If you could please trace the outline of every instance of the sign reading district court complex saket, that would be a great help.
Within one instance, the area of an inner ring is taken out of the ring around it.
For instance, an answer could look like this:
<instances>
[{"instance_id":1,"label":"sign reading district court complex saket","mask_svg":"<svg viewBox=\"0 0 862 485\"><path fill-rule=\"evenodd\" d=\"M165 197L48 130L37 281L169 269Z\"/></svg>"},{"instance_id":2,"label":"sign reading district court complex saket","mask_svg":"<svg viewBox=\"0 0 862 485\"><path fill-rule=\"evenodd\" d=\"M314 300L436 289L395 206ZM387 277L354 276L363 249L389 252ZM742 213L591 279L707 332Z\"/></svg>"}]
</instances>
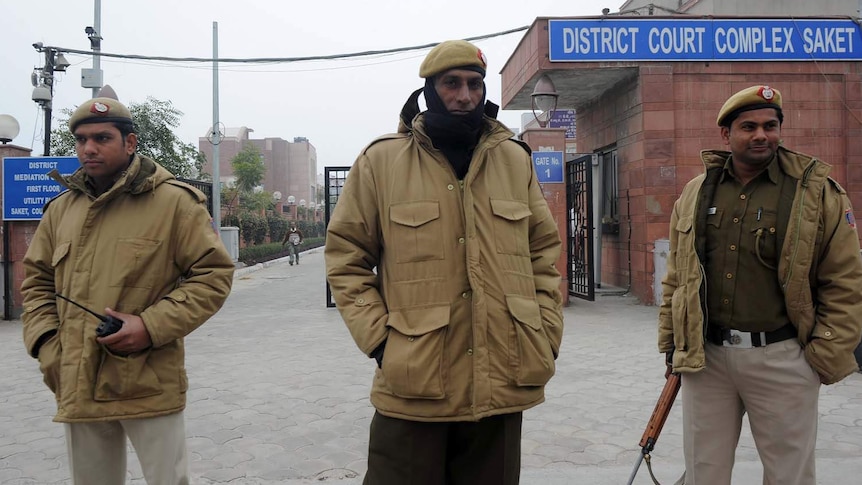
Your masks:
<instances>
[{"instance_id":1,"label":"sign reading district court complex saket","mask_svg":"<svg viewBox=\"0 0 862 485\"><path fill-rule=\"evenodd\" d=\"M74 172L80 166L77 157L8 157L3 159L3 220L41 220L42 210L45 203L65 189L46 174L55 169L65 176Z\"/></svg>"},{"instance_id":2,"label":"sign reading district court complex saket","mask_svg":"<svg viewBox=\"0 0 862 485\"><path fill-rule=\"evenodd\" d=\"M661 20L639 19L549 19L550 62L601 61L791 61L862 60L862 37L859 26L849 19L667 19Z\"/></svg>"}]
</instances>

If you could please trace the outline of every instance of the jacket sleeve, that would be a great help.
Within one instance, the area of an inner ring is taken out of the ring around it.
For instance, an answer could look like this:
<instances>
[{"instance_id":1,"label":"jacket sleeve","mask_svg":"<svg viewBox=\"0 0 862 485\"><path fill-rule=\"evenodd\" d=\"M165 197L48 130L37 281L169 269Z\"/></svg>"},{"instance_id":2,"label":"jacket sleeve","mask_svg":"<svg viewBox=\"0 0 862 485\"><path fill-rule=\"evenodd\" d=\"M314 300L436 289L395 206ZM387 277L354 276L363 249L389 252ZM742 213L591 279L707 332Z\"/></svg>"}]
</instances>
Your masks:
<instances>
[{"instance_id":1,"label":"jacket sleeve","mask_svg":"<svg viewBox=\"0 0 862 485\"><path fill-rule=\"evenodd\" d=\"M364 153L357 160L348 175L327 228L325 255L327 277L334 300L352 337L361 351L369 356L387 337L388 310L380 292L378 279L375 270L379 263L381 251L380 218L373 171L367 157Z\"/></svg>"},{"instance_id":2,"label":"jacket sleeve","mask_svg":"<svg viewBox=\"0 0 862 485\"><path fill-rule=\"evenodd\" d=\"M24 278L21 288L23 299L23 311L22 315L24 344L29 356L36 358L37 352L36 345L44 334L59 329L59 319L57 310L55 293L56 291L53 264L54 249L51 212L49 207L45 213L37 228L23 260Z\"/></svg>"},{"instance_id":3,"label":"jacket sleeve","mask_svg":"<svg viewBox=\"0 0 862 485\"><path fill-rule=\"evenodd\" d=\"M674 343L672 309L672 296L678 287L676 263L679 234L676 229L679 218L677 208L679 200L674 205L671 215L669 229L669 251L666 264L667 272L662 281L662 299L660 303L658 330L658 348L659 352L668 352L674 349Z\"/></svg>"},{"instance_id":4,"label":"jacket sleeve","mask_svg":"<svg viewBox=\"0 0 862 485\"><path fill-rule=\"evenodd\" d=\"M177 267L181 269L183 276L178 286L156 303L143 311L140 315L150 335L154 347L159 347L189 334L201 325L221 308L229 293L232 285L234 265L219 236L213 228L206 207L200 201L184 198L177 208L177 215L174 219L173 244L177 249L174 256Z\"/></svg>"},{"instance_id":5,"label":"jacket sleeve","mask_svg":"<svg viewBox=\"0 0 862 485\"><path fill-rule=\"evenodd\" d=\"M858 237L849 200L842 189L829 185L823 203L824 211L823 224L824 234L819 259L816 263L814 282L815 323L805 353L808 361L820 375L824 384L830 384L838 381L858 370L858 365L853 354L854 349L858 346L862 332L862 261Z\"/></svg>"},{"instance_id":6,"label":"jacket sleeve","mask_svg":"<svg viewBox=\"0 0 862 485\"><path fill-rule=\"evenodd\" d=\"M530 158L528 162L532 172L529 187L529 204L531 209L529 243L533 275L536 291L536 298L539 305L542 319L555 357L559 355L563 331L562 296L560 289L561 275L556 266L562 249L559 230L541 190Z\"/></svg>"}]
</instances>

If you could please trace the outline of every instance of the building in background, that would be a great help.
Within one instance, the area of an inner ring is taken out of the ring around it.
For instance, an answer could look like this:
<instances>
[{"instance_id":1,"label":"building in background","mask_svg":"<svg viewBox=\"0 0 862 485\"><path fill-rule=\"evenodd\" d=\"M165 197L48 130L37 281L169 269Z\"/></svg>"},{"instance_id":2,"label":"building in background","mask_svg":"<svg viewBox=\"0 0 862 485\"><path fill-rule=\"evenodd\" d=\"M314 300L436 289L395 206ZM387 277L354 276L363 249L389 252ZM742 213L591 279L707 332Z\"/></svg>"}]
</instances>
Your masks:
<instances>
[{"instance_id":1,"label":"building in background","mask_svg":"<svg viewBox=\"0 0 862 485\"><path fill-rule=\"evenodd\" d=\"M254 131L250 128L244 126L237 128L227 128L220 144L219 161L220 182L225 186L230 186L234 181L231 161L247 145L253 145L261 153L266 171L263 181L263 190L280 196L279 201L284 207L282 212L296 214L295 208L292 212L288 207L288 198L293 195L295 205L300 206L304 203L307 208L315 208L318 202L317 160L316 149L305 137L295 137L293 142L278 138L251 139L250 134ZM212 145L206 137L200 137L199 148L207 158L203 169L204 173L212 174Z\"/></svg>"},{"instance_id":2,"label":"building in background","mask_svg":"<svg viewBox=\"0 0 862 485\"><path fill-rule=\"evenodd\" d=\"M862 207L862 36L858 21L860 0L818 2L790 0L629 0L617 12L595 17L536 18L502 69L502 109L530 110L533 89L542 75L550 76L559 95L557 109L575 112L577 153L568 153L566 163L581 163L591 174L592 197L588 209L593 223L588 241L569 242L590 248L587 260L569 260L569 271L593 274L596 286L621 288L648 304L657 302L667 254L670 215L674 203L686 182L703 171L699 150L724 147L715 119L724 101L736 91L755 84L774 86L784 94L785 120L781 138L789 148L816 156L833 166L831 175L846 189L856 209ZM571 224L586 219L575 214Z\"/></svg>"}]
</instances>

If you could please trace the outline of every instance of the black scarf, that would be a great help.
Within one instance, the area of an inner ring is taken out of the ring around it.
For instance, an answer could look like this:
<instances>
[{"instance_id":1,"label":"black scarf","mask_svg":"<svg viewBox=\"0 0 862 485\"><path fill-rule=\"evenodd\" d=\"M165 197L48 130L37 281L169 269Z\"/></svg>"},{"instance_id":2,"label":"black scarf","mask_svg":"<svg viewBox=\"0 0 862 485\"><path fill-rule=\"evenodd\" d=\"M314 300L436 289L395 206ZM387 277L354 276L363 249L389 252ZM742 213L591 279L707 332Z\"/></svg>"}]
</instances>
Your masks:
<instances>
[{"instance_id":1,"label":"black scarf","mask_svg":"<svg viewBox=\"0 0 862 485\"><path fill-rule=\"evenodd\" d=\"M426 131L434 146L442 151L453 168L458 178L462 180L468 171L473 151L478 142L482 128L485 99L484 84L482 98L473 111L466 115L451 115L434 87L434 76L426 79L424 93L428 110L425 114L425 123Z\"/></svg>"}]
</instances>

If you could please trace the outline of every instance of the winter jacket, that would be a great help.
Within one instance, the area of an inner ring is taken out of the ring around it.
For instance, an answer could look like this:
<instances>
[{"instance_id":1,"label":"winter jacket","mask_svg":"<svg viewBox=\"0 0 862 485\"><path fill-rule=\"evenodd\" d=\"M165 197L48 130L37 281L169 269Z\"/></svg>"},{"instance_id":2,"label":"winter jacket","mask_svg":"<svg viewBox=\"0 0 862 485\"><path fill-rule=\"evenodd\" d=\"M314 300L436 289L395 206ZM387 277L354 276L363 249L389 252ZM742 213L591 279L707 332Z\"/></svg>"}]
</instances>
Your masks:
<instances>
[{"instance_id":1,"label":"winter jacket","mask_svg":"<svg viewBox=\"0 0 862 485\"><path fill-rule=\"evenodd\" d=\"M188 384L184 364L183 338L211 317L224 303L232 284L233 264L213 226L201 192L175 179L168 171L146 157L135 156L127 171L107 192L95 197L81 168L68 177L50 174L68 189L48 203L23 262L26 274L21 288L24 299L23 328L25 346L30 355L36 357L35 345L41 335L56 329L57 333L37 350L46 385L55 393L58 409L55 421L68 422L98 421L150 417L174 413L184 409ZM107 306L118 311L141 316L151 338L151 348L126 356L115 355L96 342L95 330L100 321L78 308L54 296L57 292L101 314Z\"/></svg>"},{"instance_id":2,"label":"winter jacket","mask_svg":"<svg viewBox=\"0 0 862 485\"><path fill-rule=\"evenodd\" d=\"M424 113L401 122L399 133L378 138L361 153L351 169L328 226L325 253L327 275L337 307L360 350L369 356L385 341L382 369L377 369L370 399L383 415L417 421L468 421L527 409L544 401L544 386L554 373L562 335L560 276L555 264L562 248L557 228L537 181L528 150L512 139L512 133L496 120L485 116L483 131L465 178L460 181L443 153L435 148L424 130Z\"/></svg>"},{"instance_id":3,"label":"winter jacket","mask_svg":"<svg viewBox=\"0 0 862 485\"><path fill-rule=\"evenodd\" d=\"M784 173L796 180L796 189L777 269L777 276L783 291L788 318L795 327L807 360L827 385L836 382L859 369L853 354L862 333L862 261L858 236L848 197L842 187L828 177L831 167L811 157L780 147L777 154L780 167ZM667 274L662 283L663 291L659 322L659 351L666 352L673 350L674 371L693 372L701 370L705 365L704 347L706 291L701 260L695 245L696 235L705 229L696 225L697 215L708 208L701 206L701 195L718 177L709 175L721 170L730 154L722 151L703 151L701 156L707 171L688 183L674 206L670 226L670 249Z\"/></svg>"}]
</instances>

